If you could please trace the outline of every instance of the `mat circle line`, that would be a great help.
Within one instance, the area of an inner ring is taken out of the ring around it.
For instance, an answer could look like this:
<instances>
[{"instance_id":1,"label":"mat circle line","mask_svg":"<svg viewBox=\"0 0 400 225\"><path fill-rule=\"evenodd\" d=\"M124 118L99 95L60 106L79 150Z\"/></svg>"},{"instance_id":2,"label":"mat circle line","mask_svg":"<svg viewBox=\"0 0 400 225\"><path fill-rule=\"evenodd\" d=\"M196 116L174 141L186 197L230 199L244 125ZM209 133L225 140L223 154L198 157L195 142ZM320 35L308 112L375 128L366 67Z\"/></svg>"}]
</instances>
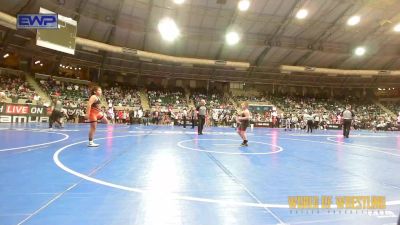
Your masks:
<instances>
[{"instance_id":1,"label":"mat circle line","mask_svg":"<svg viewBox=\"0 0 400 225\"><path fill-rule=\"evenodd\" d=\"M149 195L153 196L156 195L160 196L160 199L170 199L192 201L196 202L211 203L234 206L250 207L259 208L289 208L289 204L273 204L261 203L245 202L229 200L214 199L182 195L175 194L171 193L160 193L156 191L147 190L120 185L109 182L88 176L84 174L78 172L66 166L60 161L59 156L61 152L70 147L76 145L87 142L88 141L77 141L79 142L72 143L61 148L56 151L53 156L53 160L57 166L66 172L81 178L90 182L109 187L121 190L138 193L144 195ZM142 135L125 135L121 136L118 136L101 138L97 138L96 140L116 138L130 137L135 136L144 136ZM386 204L387 206L400 205L400 199L395 201L388 201ZM337 205L332 205L331 208L337 208Z\"/></svg>"},{"instance_id":2,"label":"mat circle line","mask_svg":"<svg viewBox=\"0 0 400 225\"><path fill-rule=\"evenodd\" d=\"M42 143L40 144L35 144L26 146L10 148L2 149L0 149L0 152L3 152L16 150L29 148L41 146L46 145L57 143L65 140L69 139L69 135L63 133L53 132L36 132L39 133L47 133L63 135L64 137L64 138L54 141ZM33 133L35 133L34 131Z\"/></svg>"},{"instance_id":3,"label":"mat circle line","mask_svg":"<svg viewBox=\"0 0 400 225\"><path fill-rule=\"evenodd\" d=\"M188 147L183 145L182 143L193 141L213 140L225 140L238 142L234 139L187 139L189 140L184 140L177 143L178 147L194 151L202 152L206 152L218 154L237 155L262 155L275 154L280 152L284 149L280 146L263 142L253 141L252 140L250 144L255 143L267 145L274 147L277 147L279 150L271 152L260 152L256 153L248 152L232 152L234 153L228 152L214 151L210 150L206 150L195 148Z\"/></svg>"}]
</instances>

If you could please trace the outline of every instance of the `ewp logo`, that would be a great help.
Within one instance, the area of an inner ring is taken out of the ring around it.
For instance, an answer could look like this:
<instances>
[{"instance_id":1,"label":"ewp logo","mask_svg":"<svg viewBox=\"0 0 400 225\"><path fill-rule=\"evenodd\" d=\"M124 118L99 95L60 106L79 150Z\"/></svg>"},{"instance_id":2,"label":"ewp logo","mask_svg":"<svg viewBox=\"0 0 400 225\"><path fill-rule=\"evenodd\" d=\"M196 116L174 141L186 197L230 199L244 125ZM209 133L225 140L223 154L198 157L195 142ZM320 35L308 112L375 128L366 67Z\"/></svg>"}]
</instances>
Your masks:
<instances>
[{"instance_id":1,"label":"ewp logo","mask_svg":"<svg viewBox=\"0 0 400 225\"><path fill-rule=\"evenodd\" d=\"M18 14L17 17L17 29L58 29L58 15L56 14Z\"/></svg>"}]
</instances>

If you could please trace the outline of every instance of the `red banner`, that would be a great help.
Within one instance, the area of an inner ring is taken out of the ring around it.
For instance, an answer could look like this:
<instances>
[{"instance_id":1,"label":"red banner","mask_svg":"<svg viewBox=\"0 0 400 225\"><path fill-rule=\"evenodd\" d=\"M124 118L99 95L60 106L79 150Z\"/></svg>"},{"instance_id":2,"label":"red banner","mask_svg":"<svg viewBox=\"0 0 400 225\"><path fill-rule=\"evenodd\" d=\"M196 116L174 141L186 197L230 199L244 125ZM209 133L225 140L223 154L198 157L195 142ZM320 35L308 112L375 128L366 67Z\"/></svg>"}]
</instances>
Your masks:
<instances>
[{"instance_id":1,"label":"red banner","mask_svg":"<svg viewBox=\"0 0 400 225\"><path fill-rule=\"evenodd\" d=\"M26 114L30 113L29 106L19 105L6 105L6 109L5 113L8 114Z\"/></svg>"}]
</instances>

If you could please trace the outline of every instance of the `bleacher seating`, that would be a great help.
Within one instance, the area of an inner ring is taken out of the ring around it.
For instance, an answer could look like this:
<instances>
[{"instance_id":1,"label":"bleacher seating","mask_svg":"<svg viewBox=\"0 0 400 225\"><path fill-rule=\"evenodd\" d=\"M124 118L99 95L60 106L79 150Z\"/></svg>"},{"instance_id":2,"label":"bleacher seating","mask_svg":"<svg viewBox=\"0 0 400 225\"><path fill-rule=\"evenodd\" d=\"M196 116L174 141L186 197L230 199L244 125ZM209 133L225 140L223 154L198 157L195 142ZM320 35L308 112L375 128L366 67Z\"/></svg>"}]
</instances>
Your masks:
<instances>
[{"instance_id":1,"label":"bleacher seating","mask_svg":"<svg viewBox=\"0 0 400 225\"><path fill-rule=\"evenodd\" d=\"M340 123L340 113L344 110L347 105L351 105L356 115L356 121L357 127L366 129L375 128L383 124L388 128L395 124L396 118L388 114L371 100L367 101L362 99L351 97L330 98L322 97L318 98L303 96L277 95L269 95L260 93L256 96L242 95L232 97L233 101L240 102L244 101L256 103L263 103L268 102L280 109L283 112L274 114L279 119L290 118L297 118L300 123L305 113L311 113L316 118L329 124L336 124ZM86 104L90 94L89 85L90 81L85 81L39 74L36 78L41 88L51 96L56 97L62 100L65 107L85 109ZM229 98L217 90L208 90L199 88L190 90L189 98L197 106L201 99L205 99L210 113L208 119L211 124L226 125L230 124L234 117L235 107ZM175 88L162 88L153 86L147 88L147 92L150 105L154 111L155 109L160 110L163 116L170 115L169 112L175 111L175 118L181 118L183 108L189 108L184 89L179 87ZM23 74L8 74L3 72L0 76L0 91L5 93L9 102L24 103L40 104L39 97L28 84ZM139 89L137 87L120 84L114 84L111 86L103 87L103 94L110 106L117 107L123 107L136 108L135 110L141 107L141 98ZM254 121L269 122L273 121L271 112L252 112ZM397 115L400 111L400 102L394 102L390 103L383 103L383 105ZM167 121L171 119L163 119Z\"/></svg>"},{"instance_id":2,"label":"bleacher seating","mask_svg":"<svg viewBox=\"0 0 400 225\"><path fill-rule=\"evenodd\" d=\"M21 74L19 75L3 73L0 76L0 91L5 93L7 98L12 99L10 100L14 103L32 103L38 101L39 101L39 97L26 81L24 75Z\"/></svg>"},{"instance_id":3,"label":"bleacher seating","mask_svg":"<svg viewBox=\"0 0 400 225\"><path fill-rule=\"evenodd\" d=\"M154 87L152 88L148 88L147 95L148 93L149 101L151 107L169 107L175 109L180 108L187 107L188 103L187 103L184 90L181 88L166 89Z\"/></svg>"},{"instance_id":4,"label":"bleacher seating","mask_svg":"<svg viewBox=\"0 0 400 225\"><path fill-rule=\"evenodd\" d=\"M265 102L267 101L266 97L262 96L261 97L257 96L253 96L249 97L245 96L235 96L233 99L238 102L245 102L243 101L252 102Z\"/></svg>"},{"instance_id":5,"label":"bleacher seating","mask_svg":"<svg viewBox=\"0 0 400 225\"><path fill-rule=\"evenodd\" d=\"M56 80L50 77L45 80L41 79L37 81L43 89L52 97L57 97L62 100L64 105L79 104L88 100L90 92L88 85L82 84L73 83Z\"/></svg>"},{"instance_id":6,"label":"bleacher seating","mask_svg":"<svg viewBox=\"0 0 400 225\"><path fill-rule=\"evenodd\" d=\"M347 105L351 105L352 109L356 116L356 120L361 128L369 128L375 126L372 124L381 121L388 123L393 122L394 119L387 115L380 107L369 101L353 98L347 98L343 100L323 98L315 98L296 96L269 96L270 101L275 105L282 110L284 115L289 115L298 117L300 121L305 113L310 113L321 118L321 121L325 121L330 124L336 124L340 123L340 115Z\"/></svg>"},{"instance_id":7,"label":"bleacher seating","mask_svg":"<svg viewBox=\"0 0 400 225\"><path fill-rule=\"evenodd\" d=\"M106 99L108 103L114 106L131 107L139 107L141 106L140 93L139 89L133 86L126 86L116 85L114 86L108 87L104 87L103 90L103 94Z\"/></svg>"},{"instance_id":8,"label":"bleacher seating","mask_svg":"<svg viewBox=\"0 0 400 225\"><path fill-rule=\"evenodd\" d=\"M395 114L398 115L400 111L400 101L395 101L393 102L388 103L386 102L382 103L385 107Z\"/></svg>"},{"instance_id":9,"label":"bleacher seating","mask_svg":"<svg viewBox=\"0 0 400 225\"><path fill-rule=\"evenodd\" d=\"M205 99L206 103L206 106L211 109L224 109L231 110L235 109L234 105L230 102L229 103L229 98L225 97L224 96L223 94L218 92L219 91L213 90L208 92L204 89L196 89L192 90L191 98L196 106L199 103L201 99Z\"/></svg>"}]
</instances>

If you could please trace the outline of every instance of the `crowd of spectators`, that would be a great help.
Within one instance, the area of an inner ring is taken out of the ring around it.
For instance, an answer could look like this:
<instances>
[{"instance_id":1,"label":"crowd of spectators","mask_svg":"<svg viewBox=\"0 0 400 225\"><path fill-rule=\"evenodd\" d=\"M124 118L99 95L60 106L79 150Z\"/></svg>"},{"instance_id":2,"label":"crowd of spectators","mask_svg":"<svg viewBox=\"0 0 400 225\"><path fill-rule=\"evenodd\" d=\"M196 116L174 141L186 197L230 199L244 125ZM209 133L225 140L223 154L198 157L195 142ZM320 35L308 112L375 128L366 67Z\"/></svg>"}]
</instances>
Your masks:
<instances>
[{"instance_id":1,"label":"crowd of spectators","mask_svg":"<svg viewBox=\"0 0 400 225\"><path fill-rule=\"evenodd\" d=\"M191 98L195 104L199 102L203 98L206 102L206 107L213 109L234 110L235 106L229 101L229 97L226 96L225 97L223 93L219 92L215 89L207 91L206 89L199 88L191 90Z\"/></svg>"},{"instance_id":2,"label":"crowd of spectators","mask_svg":"<svg viewBox=\"0 0 400 225\"><path fill-rule=\"evenodd\" d=\"M243 101L252 102L256 102L260 103L262 102L266 102L268 101L266 97L267 96L250 96L252 97L244 96L234 96L233 99L237 102L245 102Z\"/></svg>"},{"instance_id":3,"label":"crowd of spectators","mask_svg":"<svg viewBox=\"0 0 400 225\"><path fill-rule=\"evenodd\" d=\"M29 85L26 81L24 76L22 75L6 74L1 74L0 77L0 92L3 92L5 95L5 97L11 99L11 102L16 103L21 99L25 102L22 103L26 103L29 104L34 102L40 104L41 104L40 100L40 96L35 92L33 88L29 86Z\"/></svg>"},{"instance_id":4,"label":"crowd of spectators","mask_svg":"<svg viewBox=\"0 0 400 225\"><path fill-rule=\"evenodd\" d=\"M188 106L188 103L183 88L178 87L174 88L167 89L159 87L156 87L152 86L147 89L148 99L149 97L149 103L152 108L159 108L157 107L175 109L183 108Z\"/></svg>"},{"instance_id":5,"label":"crowd of spectators","mask_svg":"<svg viewBox=\"0 0 400 225\"><path fill-rule=\"evenodd\" d=\"M199 89L190 90L190 96L188 101L183 88L163 88L152 85L147 88L150 110L144 111L141 104L140 92L137 87L116 84L102 89L108 105L105 109L109 118L116 123L151 122L158 124L181 124L184 117L188 122L197 115L190 113L196 109L189 106L195 105L202 99L206 100L208 110L208 115L206 119L206 126L230 126L235 123L236 110L234 105L227 96L215 89L211 90ZM237 102L249 101L248 102L264 104L269 102L279 110L261 111L252 111L252 122L269 122L274 127L282 127L288 119L293 127L300 128L305 126L305 118L311 116L317 128L325 129L328 124L341 124L341 112L350 104L355 115L354 129L393 130L397 123L397 118L385 112L377 105L373 101L352 97L336 99L323 97L319 98L303 96L279 95L269 95L265 94L257 97L233 96L232 99ZM87 85L65 82L49 78L45 80L38 80L41 86L51 97L61 100L66 109L79 109L69 114L83 116L90 91ZM25 99L25 103L41 104L40 98L28 84L23 76L2 74L0 78L0 91L15 102L21 99ZM400 111L400 105L398 101L393 103L383 103L387 108L397 115Z\"/></svg>"},{"instance_id":6,"label":"crowd of spectators","mask_svg":"<svg viewBox=\"0 0 400 225\"><path fill-rule=\"evenodd\" d=\"M392 102L383 102L382 104L388 109L392 112L397 115L400 113L400 100Z\"/></svg>"},{"instance_id":7,"label":"crowd of spectators","mask_svg":"<svg viewBox=\"0 0 400 225\"><path fill-rule=\"evenodd\" d=\"M138 88L133 86L128 86L114 85L116 86L107 87L103 88L103 94L105 97L107 101L107 103L113 105L111 106L128 107L140 107L141 105L140 92Z\"/></svg>"},{"instance_id":8,"label":"crowd of spectators","mask_svg":"<svg viewBox=\"0 0 400 225\"><path fill-rule=\"evenodd\" d=\"M57 98L62 101L63 105L79 105L84 102L88 100L90 92L88 85L73 83L66 82L53 79L53 78L49 77L48 79L44 80L45 79L38 80L39 84L52 98Z\"/></svg>"},{"instance_id":9,"label":"crowd of spectators","mask_svg":"<svg viewBox=\"0 0 400 225\"><path fill-rule=\"evenodd\" d=\"M378 106L370 100L368 100L351 97L344 99L315 98L295 96L271 96L269 98L273 104L277 106L282 112L280 115L277 113L264 117L268 122L272 122L277 124L276 126L283 124L283 120L290 118L291 123L300 125L298 127L304 127L305 123L304 119L305 115L311 115L315 124L322 124L322 127L317 126L315 127L325 129L327 124L341 124L342 121L341 114L345 109L346 106L351 106L352 110L355 114L354 127L355 129L390 130L395 126L397 118L391 116L386 113Z\"/></svg>"}]
</instances>

